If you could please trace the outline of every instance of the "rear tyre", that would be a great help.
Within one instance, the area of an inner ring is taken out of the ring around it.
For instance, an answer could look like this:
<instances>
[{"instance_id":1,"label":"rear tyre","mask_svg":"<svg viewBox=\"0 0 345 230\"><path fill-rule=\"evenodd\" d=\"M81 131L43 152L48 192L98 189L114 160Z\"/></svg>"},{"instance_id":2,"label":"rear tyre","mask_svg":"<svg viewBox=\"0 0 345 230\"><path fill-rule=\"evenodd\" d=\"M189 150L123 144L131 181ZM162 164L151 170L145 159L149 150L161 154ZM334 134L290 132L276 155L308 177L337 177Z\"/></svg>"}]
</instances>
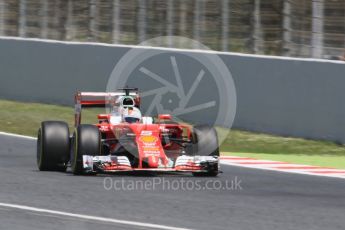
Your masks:
<instances>
[{"instance_id":1,"label":"rear tyre","mask_svg":"<svg viewBox=\"0 0 345 230\"><path fill-rule=\"evenodd\" d=\"M66 166L69 159L70 140L69 137L69 129L67 123L59 121L46 121L41 123L41 127L38 131L37 144L37 164L40 171L66 171L67 166Z\"/></svg>"},{"instance_id":2,"label":"rear tyre","mask_svg":"<svg viewBox=\"0 0 345 230\"><path fill-rule=\"evenodd\" d=\"M214 128L206 125L199 125L194 127L193 132L194 151L194 155L203 156L215 156L219 157L219 152L218 139L216 131ZM204 176L213 177L217 176L219 172L218 168L218 164L214 164L212 165L207 165L207 172L195 172L194 171L193 176Z\"/></svg>"},{"instance_id":3,"label":"rear tyre","mask_svg":"<svg viewBox=\"0 0 345 230\"><path fill-rule=\"evenodd\" d=\"M91 125L84 124L78 126L75 130L73 137L73 144L71 154L71 169L74 175L79 175L83 174L83 155L101 155L101 136L98 127Z\"/></svg>"}]
</instances>

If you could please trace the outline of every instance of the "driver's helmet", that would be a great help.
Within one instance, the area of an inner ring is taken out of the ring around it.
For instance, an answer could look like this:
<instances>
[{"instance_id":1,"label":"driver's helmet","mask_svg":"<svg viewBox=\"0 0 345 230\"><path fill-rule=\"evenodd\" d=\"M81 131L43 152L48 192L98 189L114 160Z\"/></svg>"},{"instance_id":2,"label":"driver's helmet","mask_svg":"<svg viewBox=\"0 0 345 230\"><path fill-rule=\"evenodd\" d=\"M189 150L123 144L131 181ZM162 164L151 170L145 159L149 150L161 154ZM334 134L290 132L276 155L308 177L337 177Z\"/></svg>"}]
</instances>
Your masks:
<instances>
[{"instance_id":1,"label":"driver's helmet","mask_svg":"<svg viewBox=\"0 0 345 230\"><path fill-rule=\"evenodd\" d=\"M142 117L141 113L139 109L135 107L126 107L128 108L123 108L122 111L123 120L126 122L131 123L135 123L141 121Z\"/></svg>"}]
</instances>

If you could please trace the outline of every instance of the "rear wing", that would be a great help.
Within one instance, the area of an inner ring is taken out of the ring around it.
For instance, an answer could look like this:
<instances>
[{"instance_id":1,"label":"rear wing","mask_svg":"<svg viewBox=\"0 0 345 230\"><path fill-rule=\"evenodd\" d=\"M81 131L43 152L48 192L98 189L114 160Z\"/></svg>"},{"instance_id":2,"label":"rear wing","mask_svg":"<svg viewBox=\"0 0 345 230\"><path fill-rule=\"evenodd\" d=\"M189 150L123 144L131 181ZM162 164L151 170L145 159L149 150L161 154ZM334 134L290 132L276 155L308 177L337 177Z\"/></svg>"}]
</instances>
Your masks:
<instances>
[{"instance_id":1,"label":"rear wing","mask_svg":"<svg viewBox=\"0 0 345 230\"><path fill-rule=\"evenodd\" d=\"M140 107L140 99L139 95L138 90L134 88L129 90L126 87L126 90L122 89L119 90L123 90L125 91L111 92L79 92L81 91L76 92L75 97L75 127L76 127L80 124L81 120L81 112L82 108L89 107L87 108L104 107L111 105L113 105L117 98L123 96L132 96L134 100L137 107Z\"/></svg>"}]
</instances>

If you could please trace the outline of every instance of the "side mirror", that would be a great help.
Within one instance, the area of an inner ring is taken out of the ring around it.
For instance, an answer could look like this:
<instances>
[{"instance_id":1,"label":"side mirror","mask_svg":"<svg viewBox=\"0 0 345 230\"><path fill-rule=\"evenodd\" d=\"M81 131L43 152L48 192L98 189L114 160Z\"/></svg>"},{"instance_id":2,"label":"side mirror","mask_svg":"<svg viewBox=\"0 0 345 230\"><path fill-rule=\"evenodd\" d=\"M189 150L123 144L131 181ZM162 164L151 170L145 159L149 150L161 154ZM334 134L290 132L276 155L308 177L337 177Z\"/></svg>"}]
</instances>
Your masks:
<instances>
[{"instance_id":1,"label":"side mirror","mask_svg":"<svg viewBox=\"0 0 345 230\"><path fill-rule=\"evenodd\" d=\"M159 120L172 120L172 116L169 114L159 114L158 117Z\"/></svg>"},{"instance_id":2,"label":"side mirror","mask_svg":"<svg viewBox=\"0 0 345 230\"><path fill-rule=\"evenodd\" d=\"M107 120L108 119L108 115L106 114L98 114L97 117L99 120Z\"/></svg>"}]
</instances>

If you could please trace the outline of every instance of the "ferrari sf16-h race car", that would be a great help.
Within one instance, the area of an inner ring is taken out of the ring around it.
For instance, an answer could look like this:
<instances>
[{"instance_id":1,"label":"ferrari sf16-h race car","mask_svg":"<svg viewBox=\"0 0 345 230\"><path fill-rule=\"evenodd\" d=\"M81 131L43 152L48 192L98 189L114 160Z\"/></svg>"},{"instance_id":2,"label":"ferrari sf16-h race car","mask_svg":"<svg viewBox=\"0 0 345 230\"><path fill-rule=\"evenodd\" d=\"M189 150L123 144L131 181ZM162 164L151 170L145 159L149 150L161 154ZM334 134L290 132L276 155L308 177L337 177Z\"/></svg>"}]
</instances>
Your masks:
<instances>
[{"instance_id":1,"label":"ferrari sf16-h race car","mask_svg":"<svg viewBox=\"0 0 345 230\"><path fill-rule=\"evenodd\" d=\"M192 126L190 124L175 122L170 114L160 114L156 117L141 117L140 108L140 98L137 88L124 88L114 92L77 92L75 96L75 128L73 133L70 137L69 127L66 122L58 121L43 121L38 131L37 146L37 163L40 171L65 171L69 166L74 175L117 172L122 171L147 171L170 172L190 172L195 176L216 176L219 172L219 152L217 134L214 128L203 125ZM104 114L98 114L98 122L94 124L81 124L82 108L89 107L108 107L108 112Z\"/></svg>"}]
</instances>

